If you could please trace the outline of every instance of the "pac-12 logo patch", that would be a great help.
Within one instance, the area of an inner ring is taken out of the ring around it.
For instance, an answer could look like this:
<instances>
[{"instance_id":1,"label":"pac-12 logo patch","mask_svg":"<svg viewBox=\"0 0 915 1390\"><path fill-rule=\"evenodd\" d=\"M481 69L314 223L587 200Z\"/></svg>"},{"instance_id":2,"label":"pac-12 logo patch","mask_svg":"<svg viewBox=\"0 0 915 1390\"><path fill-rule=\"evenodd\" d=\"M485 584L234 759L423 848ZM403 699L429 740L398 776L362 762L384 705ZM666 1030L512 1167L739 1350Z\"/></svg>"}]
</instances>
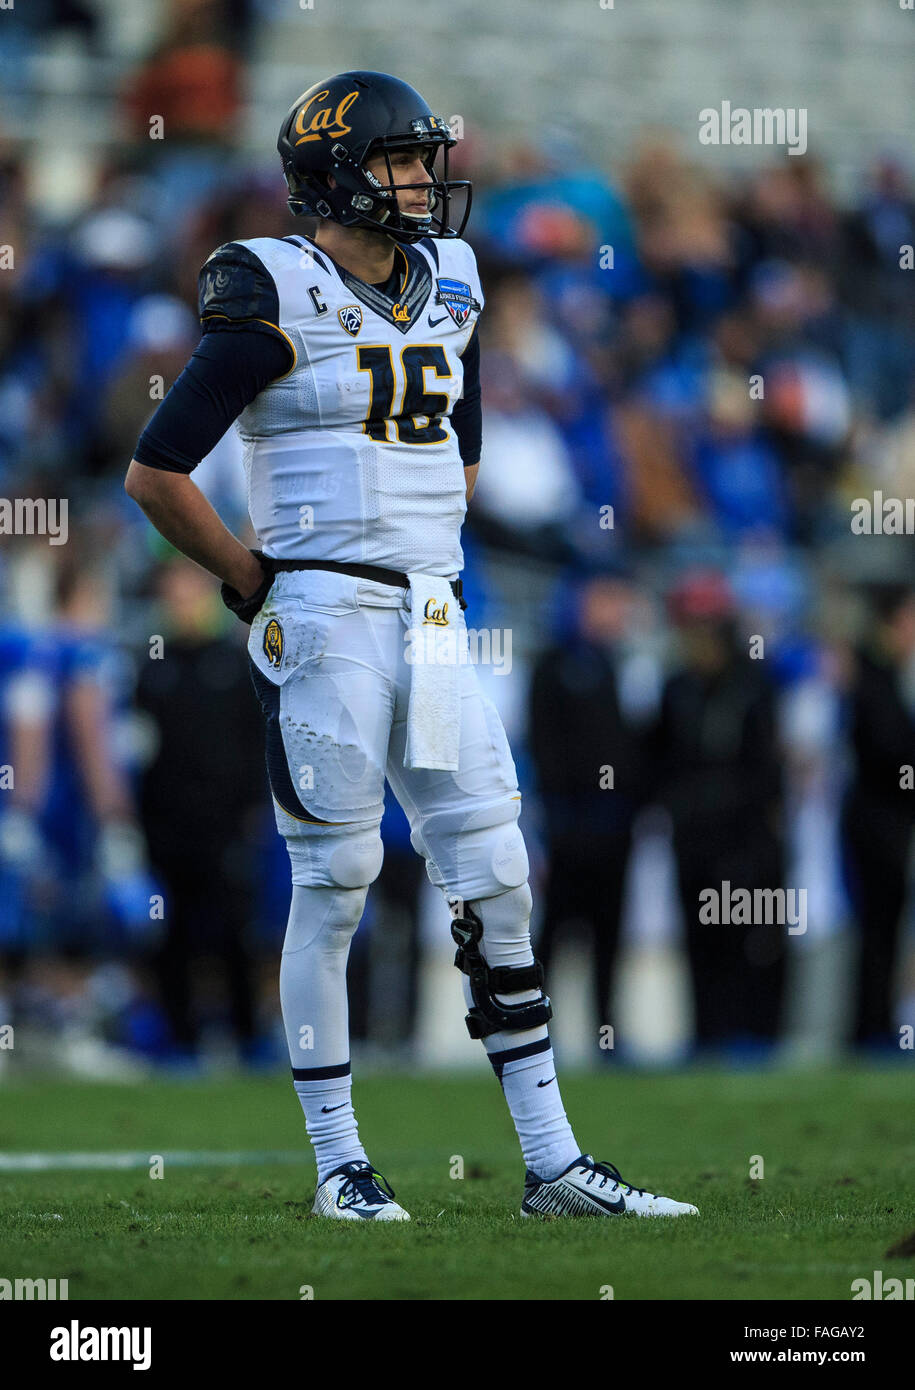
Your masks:
<instances>
[{"instance_id":1,"label":"pac-12 logo patch","mask_svg":"<svg viewBox=\"0 0 915 1390\"><path fill-rule=\"evenodd\" d=\"M469 318L472 311L480 312L481 306L472 294L469 283L447 278L437 278L436 283L437 290L435 302L444 305L457 325L462 328Z\"/></svg>"},{"instance_id":2,"label":"pac-12 logo patch","mask_svg":"<svg viewBox=\"0 0 915 1390\"><path fill-rule=\"evenodd\" d=\"M263 642L263 648L269 663L277 669L281 667L284 651L284 636L282 627L276 619L271 619L265 628Z\"/></svg>"},{"instance_id":3,"label":"pac-12 logo patch","mask_svg":"<svg viewBox=\"0 0 915 1390\"><path fill-rule=\"evenodd\" d=\"M348 305L338 310L338 317L342 327L353 337L357 336L362 326L363 321L362 308L357 305Z\"/></svg>"}]
</instances>

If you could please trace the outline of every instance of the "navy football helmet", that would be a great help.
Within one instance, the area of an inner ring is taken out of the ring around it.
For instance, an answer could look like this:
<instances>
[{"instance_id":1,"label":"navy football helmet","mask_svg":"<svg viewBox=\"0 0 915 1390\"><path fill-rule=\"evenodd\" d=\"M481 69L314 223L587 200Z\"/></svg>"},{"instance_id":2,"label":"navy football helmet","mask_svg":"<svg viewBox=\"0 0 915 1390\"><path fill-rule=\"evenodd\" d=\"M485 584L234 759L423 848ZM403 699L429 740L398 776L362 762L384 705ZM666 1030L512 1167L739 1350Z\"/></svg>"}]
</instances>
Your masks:
<instances>
[{"instance_id":1,"label":"navy football helmet","mask_svg":"<svg viewBox=\"0 0 915 1390\"><path fill-rule=\"evenodd\" d=\"M344 226L371 228L401 243L415 242L426 236L449 238L462 236L470 211L471 183L448 178L448 154L456 142L445 119L435 116L421 95L406 83L388 74L354 70L313 85L294 103L283 122L277 143L289 191L288 205L293 214L333 220ZM389 156L392 151L419 147L432 184L396 184ZM397 205L397 189L423 188L429 191L429 211L424 215L403 213ZM364 167L378 153L384 154L387 167L387 184ZM458 227L451 226L452 196L459 191L467 196ZM441 174L434 168L440 151L442 156ZM328 176L334 176L335 186L329 187Z\"/></svg>"}]
</instances>

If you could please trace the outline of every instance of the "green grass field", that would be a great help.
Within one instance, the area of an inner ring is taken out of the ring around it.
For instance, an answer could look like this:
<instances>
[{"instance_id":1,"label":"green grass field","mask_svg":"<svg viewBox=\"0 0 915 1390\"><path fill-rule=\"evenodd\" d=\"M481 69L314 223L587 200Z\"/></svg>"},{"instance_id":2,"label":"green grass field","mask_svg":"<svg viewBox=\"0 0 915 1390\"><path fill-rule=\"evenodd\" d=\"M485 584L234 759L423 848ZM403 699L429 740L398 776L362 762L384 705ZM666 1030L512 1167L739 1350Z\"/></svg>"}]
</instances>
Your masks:
<instances>
[{"instance_id":1,"label":"green grass field","mask_svg":"<svg viewBox=\"0 0 915 1390\"><path fill-rule=\"evenodd\" d=\"M523 1167L504 1103L494 1079L381 1076L356 1079L354 1097L365 1147L414 1218L410 1224L329 1223L309 1216L315 1180L301 1113L288 1080L280 1078L117 1086L51 1082L10 1083L0 1088L0 1153L130 1150L165 1155L165 1177L152 1181L145 1170L0 1172L0 1277L68 1277L70 1299L298 1299L305 1284L317 1299L599 1299L610 1284L616 1299L850 1299L851 1280L882 1268L885 1277L915 1277L915 1257L887 1257L887 1249L915 1231L915 1080L907 1068L816 1073L720 1073L569 1075L562 1081L566 1106L580 1142L597 1157L615 1161L627 1177L697 1203L700 1219L522 1222L518 1216ZM169 1150L302 1150L302 1164L170 1167ZM764 1178L749 1179L751 1156L764 1159ZM464 1179L450 1177L455 1155L464 1158Z\"/></svg>"}]
</instances>

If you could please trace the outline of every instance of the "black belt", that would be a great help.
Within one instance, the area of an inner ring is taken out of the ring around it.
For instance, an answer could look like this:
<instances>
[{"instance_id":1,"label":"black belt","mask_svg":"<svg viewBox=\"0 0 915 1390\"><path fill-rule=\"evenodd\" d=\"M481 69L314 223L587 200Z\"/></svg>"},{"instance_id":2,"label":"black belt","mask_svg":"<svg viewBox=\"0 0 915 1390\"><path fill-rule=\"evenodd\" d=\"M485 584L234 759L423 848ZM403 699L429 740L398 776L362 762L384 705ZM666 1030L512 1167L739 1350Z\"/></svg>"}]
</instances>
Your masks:
<instances>
[{"instance_id":1,"label":"black belt","mask_svg":"<svg viewBox=\"0 0 915 1390\"><path fill-rule=\"evenodd\" d=\"M409 587L408 574L388 568L360 563L338 562L327 560L303 560L279 559L264 556L273 570L286 572L310 570L321 570L346 574L398 587ZM463 596L463 581L459 578L448 582L463 611L467 606Z\"/></svg>"}]
</instances>

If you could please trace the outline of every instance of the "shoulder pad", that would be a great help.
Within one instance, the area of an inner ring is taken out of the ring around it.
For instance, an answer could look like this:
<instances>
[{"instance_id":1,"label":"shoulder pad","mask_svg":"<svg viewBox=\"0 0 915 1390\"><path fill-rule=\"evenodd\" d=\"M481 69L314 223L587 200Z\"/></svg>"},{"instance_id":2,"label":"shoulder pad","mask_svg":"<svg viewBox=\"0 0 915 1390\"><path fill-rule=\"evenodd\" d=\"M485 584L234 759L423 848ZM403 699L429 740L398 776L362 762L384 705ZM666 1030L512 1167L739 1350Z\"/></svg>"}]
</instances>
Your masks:
<instances>
[{"instance_id":1,"label":"shoulder pad","mask_svg":"<svg viewBox=\"0 0 915 1390\"><path fill-rule=\"evenodd\" d=\"M424 248L430 256L437 270L440 262L435 239L427 236L421 239L417 244Z\"/></svg>"},{"instance_id":2,"label":"shoulder pad","mask_svg":"<svg viewBox=\"0 0 915 1390\"><path fill-rule=\"evenodd\" d=\"M310 267L316 266L329 275L333 275L329 259L320 251L315 243L309 239L295 234L279 239L283 249L283 253L288 254L287 248L291 248L300 264L306 264Z\"/></svg>"},{"instance_id":3,"label":"shoulder pad","mask_svg":"<svg viewBox=\"0 0 915 1390\"><path fill-rule=\"evenodd\" d=\"M474 250L468 242L462 239L438 241L439 268L437 273L440 277L457 279L469 284L472 293L481 310L485 302Z\"/></svg>"},{"instance_id":4,"label":"shoulder pad","mask_svg":"<svg viewBox=\"0 0 915 1390\"><path fill-rule=\"evenodd\" d=\"M279 297L274 279L258 256L241 242L230 242L215 250L201 269L198 284L198 312L201 320L211 316L221 316L235 320L259 319L275 325L279 323Z\"/></svg>"}]
</instances>

